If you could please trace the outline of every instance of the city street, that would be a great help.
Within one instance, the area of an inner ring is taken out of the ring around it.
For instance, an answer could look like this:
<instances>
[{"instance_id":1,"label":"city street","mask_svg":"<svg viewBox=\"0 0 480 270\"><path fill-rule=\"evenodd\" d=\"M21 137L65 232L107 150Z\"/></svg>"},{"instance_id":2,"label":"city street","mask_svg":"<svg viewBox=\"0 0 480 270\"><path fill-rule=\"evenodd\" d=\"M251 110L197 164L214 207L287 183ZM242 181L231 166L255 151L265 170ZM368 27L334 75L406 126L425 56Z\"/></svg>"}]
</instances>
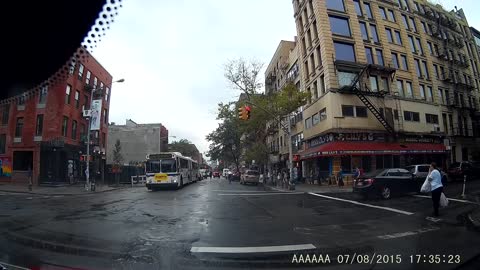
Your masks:
<instances>
[{"instance_id":1,"label":"city street","mask_svg":"<svg viewBox=\"0 0 480 270\"><path fill-rule=\"evenodd\" d=\"M82 269L184 269L289 268L307 268L327 266L339 269L424 269L432 267L428 255L440 255L441 262L435 264L437 269L453 269L461 265L460 269L477 269L480 241L479 232L466 225L462 218L465 213L479 206L477 202L466 200L451 200L448 208L442 210L439 219L431 219L431 199L410 195L389 200L362 200L350 193L327 193L283 192L260 186L247 186L217 178L194 183L179 190L147 191L144 187L127 188L104 193L66 196L51 196L0 192L0 217L1 227L0 261L28 268L43 266L47 269L66 266ZM300 254L305 261L306 255L324 258L322 262L299 262ZM416 255L427 255L425 264L421 259Z\"/></svg>"}]
</instances>

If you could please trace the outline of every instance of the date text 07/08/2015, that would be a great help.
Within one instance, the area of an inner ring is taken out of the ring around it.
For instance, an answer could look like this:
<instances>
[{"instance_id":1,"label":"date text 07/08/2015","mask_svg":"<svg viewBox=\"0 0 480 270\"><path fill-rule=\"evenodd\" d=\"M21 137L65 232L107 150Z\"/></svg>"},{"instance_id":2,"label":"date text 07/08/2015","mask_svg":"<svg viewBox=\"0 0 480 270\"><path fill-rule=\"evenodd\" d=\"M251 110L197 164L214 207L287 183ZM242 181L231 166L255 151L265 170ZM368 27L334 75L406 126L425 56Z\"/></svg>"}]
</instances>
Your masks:
<instances>
[{"instance_id":1,"label":"date text 07/08/2015","mask_svg":"<svg viewBox=\"0 0 480 270\"><path fill-rule=\"evenodd\" d=\"M411 255L403 256L399 254L395 255L377 254L376 253L370 254L340 254L331 256L328 254L316 254L303 253L299 254L294 254L290 263L309 263L328 264L332 263L343 264L398 264L402 263L419 264L459 264L461 261L461 256L457 254L419 254Z\"/></svg>"}]
</instances>

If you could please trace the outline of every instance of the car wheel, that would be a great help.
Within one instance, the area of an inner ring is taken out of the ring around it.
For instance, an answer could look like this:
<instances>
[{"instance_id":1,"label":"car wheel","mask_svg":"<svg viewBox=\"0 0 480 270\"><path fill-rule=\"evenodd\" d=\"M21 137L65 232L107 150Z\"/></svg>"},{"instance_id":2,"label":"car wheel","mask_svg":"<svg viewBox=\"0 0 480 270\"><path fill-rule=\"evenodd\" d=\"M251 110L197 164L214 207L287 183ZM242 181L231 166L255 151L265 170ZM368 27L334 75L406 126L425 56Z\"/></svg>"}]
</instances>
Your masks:
<instances>
[{"instance_id":1,"label":"car wheel","mask_svg":"<svg viewBox=\"0 0 480 270\"><path fill-rule=\"evenodd\" d=\"M381 197L384 199L390 199L391 197L391 191L389 187L385 186L383 188L382 186L381 193Z\"/></svg>"}]
</instances>

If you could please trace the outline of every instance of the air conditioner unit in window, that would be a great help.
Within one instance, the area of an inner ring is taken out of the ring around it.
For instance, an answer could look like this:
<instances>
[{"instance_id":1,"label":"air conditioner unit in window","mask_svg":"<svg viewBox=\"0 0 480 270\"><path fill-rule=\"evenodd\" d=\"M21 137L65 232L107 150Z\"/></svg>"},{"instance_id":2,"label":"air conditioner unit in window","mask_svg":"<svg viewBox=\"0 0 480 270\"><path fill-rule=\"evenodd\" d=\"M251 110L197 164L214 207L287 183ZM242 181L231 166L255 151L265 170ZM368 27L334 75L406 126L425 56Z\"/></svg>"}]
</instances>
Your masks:
<instances>
[{"instance_id":1,"label":"air conditioner unit in window","mask_svg":"<svg viewBox=\"0 0 480 270\"><path fill-rule=\"evenodd\" d=\"M439 125L435 124L433 126L433 132L440 132L440 129Z\"/></svg>"}]
</instances>

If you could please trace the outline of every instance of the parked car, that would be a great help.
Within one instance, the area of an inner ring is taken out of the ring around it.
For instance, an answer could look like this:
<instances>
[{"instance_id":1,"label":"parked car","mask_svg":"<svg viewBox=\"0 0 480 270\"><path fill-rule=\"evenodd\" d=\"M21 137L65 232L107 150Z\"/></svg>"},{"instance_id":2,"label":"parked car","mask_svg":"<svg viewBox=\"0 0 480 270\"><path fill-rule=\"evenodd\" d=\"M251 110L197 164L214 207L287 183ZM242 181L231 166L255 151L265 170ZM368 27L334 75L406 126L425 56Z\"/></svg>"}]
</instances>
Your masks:
<instances>
[{"instance_id":1,"label":"parked car","mask_svg":"<svg viewBox=\"0 0 480 270\"><path fill-rule=\"evenodd\" d=\"M258 185L259 181L259 177L260 175L258 171L256 170L246 170L244 174L241 175L241 177L240 184L244 184L251 183L257 185Z\"/></svg>"},{"instance_id":2,"label":"parked car","mask_svg":"<svg viewBox=\"0 0 480 270\"><path fill-rule=\"evenodd\" d=\"M430 164L418 164L420 165L415 165L407 166L405 169L411 172L417 180L421 181L425 181L426 178L429 172ZM440 169L439 170L442 176L442 182L445 186L448 182L448 177L447 173L446 173Z\"/></svg>"},{"instance_id":3,"label":"parked car","mask_svg":"<svg viewBox=\"0 0 480 270\"><path fill-rule=\"evenodd\" d=\"M448 170L448 174L451 180L463 180L464 176L466 175L468 180L474 179L478 179L480 176L480 162L475 162L464 161L460 162L455 162L451 164Z\"/></svg>"},{"instance_id":4,"label":"parked car","mask_svg":"<svg viewBox=\"0 0 480 270\"><path fill-rule=\"evenodd\" d=\"M353 191L360 194L365 198L380 195L381 198L386 199L390 199L394 195L398 195L413 192L418 192L425 179L421 180L417 178L408 170L401 168L391 168L387 169L381 169L362 175L354 182Z\"/></svg>"},{"instance_id":5,"label":"parked car","mask_svg":"<svg viewBox=\"0 0 480 270\"><path fill-rule=\"evenodd\" d=\"M220 178L220 172L218 171L214 171L212 175L213 178Z\"/></svg>"}]
</instances>

